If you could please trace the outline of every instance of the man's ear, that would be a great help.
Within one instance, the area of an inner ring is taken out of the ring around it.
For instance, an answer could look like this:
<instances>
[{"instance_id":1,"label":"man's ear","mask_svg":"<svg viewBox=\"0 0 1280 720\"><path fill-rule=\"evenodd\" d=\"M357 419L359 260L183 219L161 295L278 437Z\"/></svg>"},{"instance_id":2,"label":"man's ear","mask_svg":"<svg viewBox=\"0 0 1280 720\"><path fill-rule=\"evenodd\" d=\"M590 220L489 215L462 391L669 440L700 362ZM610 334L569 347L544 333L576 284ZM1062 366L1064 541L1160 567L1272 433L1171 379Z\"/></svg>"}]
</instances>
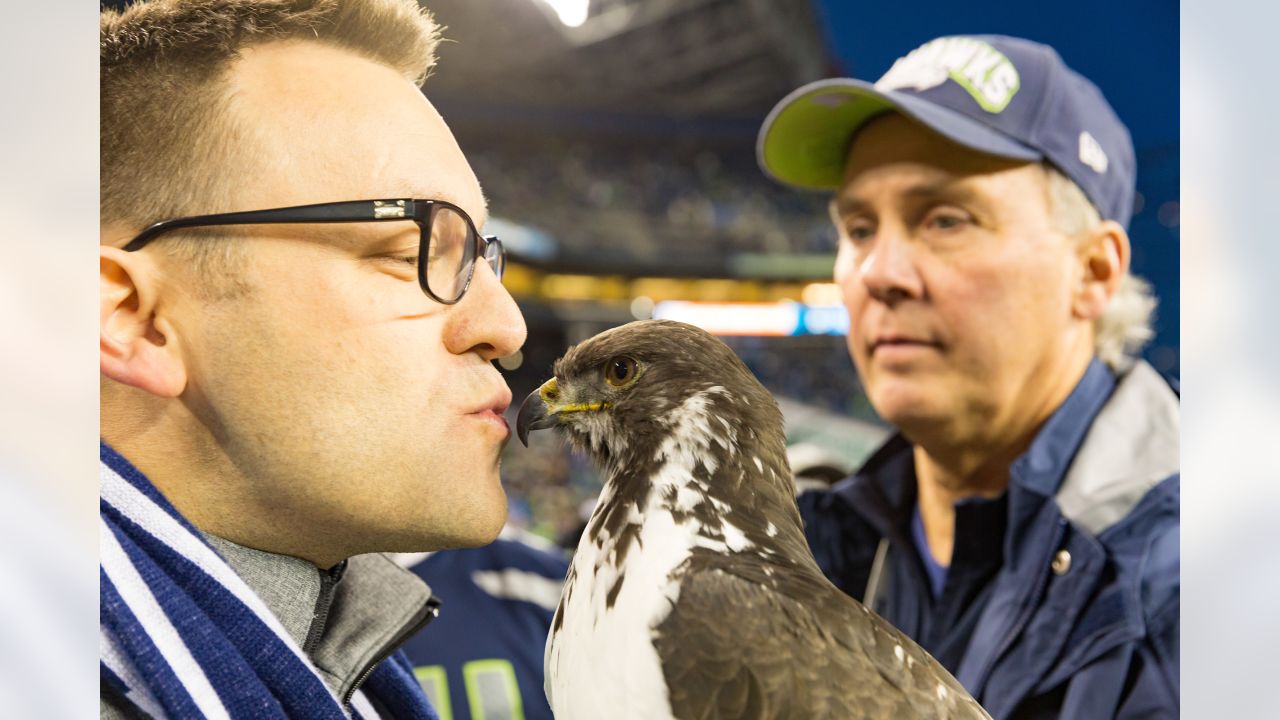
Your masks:
<instances>
[{"instance_id":1,"label":"man's ear","mask_svg":"<svg viewBox=\"0 0 1280 720\"><path fill-rule=\"evenodd\" d=\"M1081 319L1094 321L1103 314L1120 287L1121 281L1128 271L1130 260L1130 241L1124 228L1114 221L1108 220L1096 225L1077 238L1077 257L1081 265L1080 282L1072 302L1073 315Z\"/></svg>"},{"instance_id":2,"label":"man's ear","mask_svg":"<svg viewBox=\"0 0 1280 720\"><path fill-rule=\"evenodd\" d=\"M185 365L177 347L175 329L168 319L157 313L161 285L154 264L143 255L100 244L100 369L102 374L114 381L140 389L160 397L176 397L184 390L187 379Z\"/></svg>"}]
</instances>

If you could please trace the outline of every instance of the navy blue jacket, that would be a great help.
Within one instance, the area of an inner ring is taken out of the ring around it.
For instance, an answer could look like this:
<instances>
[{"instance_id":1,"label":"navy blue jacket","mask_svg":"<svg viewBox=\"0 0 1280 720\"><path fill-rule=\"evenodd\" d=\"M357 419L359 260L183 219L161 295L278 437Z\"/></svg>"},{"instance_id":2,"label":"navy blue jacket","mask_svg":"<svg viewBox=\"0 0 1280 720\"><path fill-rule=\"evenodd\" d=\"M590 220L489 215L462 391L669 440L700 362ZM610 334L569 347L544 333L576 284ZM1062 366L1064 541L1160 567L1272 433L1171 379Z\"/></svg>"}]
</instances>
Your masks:
<instances>
[{"instance_id":1,"label":"navy blue jacket","mask_svg":"<svg viewBox=\"0 0 1280 720\"><path fill-rule=\"evenodd\" d=\"M960 632L961 643L938 657L997 720L1012 718L1176 718L1179 706L1179 452L1177 394L1151 367L1141 362L1118 379L1096 358L1072 393L1044 425L1027 451L1011 465L1009 486L1000 506L1005 519L1003 537L993 542L1002 557L949 629ZM823 571L839 588L862 600L878 547L888 548L875 609L914 637L921 609L933 600L909 531L915 500L915 479L911 445L897 435L871 457L856 474L825 491L807 493L799 498L808 540Z\"/></svg>"},{"instance_id":2,"label":"navy blue jacket","mask_svg":"<svg viewBox=\"0 0 1280 720\"><path fill-rule=\"evenodd\" d=\"M526 720L551 720L552 716L544 691L544 653L547 636L568 566L566 556L547 541L528 537L528 533L506 529L497 541L481 548L438 551L409 569L425 580L441 603L439 618L406 643L403 649L414 666L416 675L442 718L457 720L493 720L503 718Z\"/></svg>"}]
</instances>

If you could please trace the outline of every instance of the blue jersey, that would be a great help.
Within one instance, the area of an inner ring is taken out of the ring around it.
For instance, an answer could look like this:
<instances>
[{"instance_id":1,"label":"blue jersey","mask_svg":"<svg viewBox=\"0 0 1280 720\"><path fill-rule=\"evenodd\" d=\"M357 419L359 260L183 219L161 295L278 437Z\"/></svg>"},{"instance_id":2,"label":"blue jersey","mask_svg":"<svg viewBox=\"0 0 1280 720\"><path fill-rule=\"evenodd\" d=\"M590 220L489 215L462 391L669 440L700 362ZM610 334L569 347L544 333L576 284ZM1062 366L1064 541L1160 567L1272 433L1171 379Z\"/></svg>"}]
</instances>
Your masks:
<instances>
[{"instance_id":1,"label":"blue jersey","mask_svg":"<svg viewBox=\"0 0 1280 720\"><path fill-rule=\"evenodd\" d=\"M403 647L415 669L415 673L443 720L553 720L543 687L543 668L545 643L568 566L566 556L548 542L537 548L530 539L517 539L515 532L505 531L499 539L484 548L438 551L410 568L430 585L433 595L441 601L440 616Z\"/></svg>"}]
</instances>

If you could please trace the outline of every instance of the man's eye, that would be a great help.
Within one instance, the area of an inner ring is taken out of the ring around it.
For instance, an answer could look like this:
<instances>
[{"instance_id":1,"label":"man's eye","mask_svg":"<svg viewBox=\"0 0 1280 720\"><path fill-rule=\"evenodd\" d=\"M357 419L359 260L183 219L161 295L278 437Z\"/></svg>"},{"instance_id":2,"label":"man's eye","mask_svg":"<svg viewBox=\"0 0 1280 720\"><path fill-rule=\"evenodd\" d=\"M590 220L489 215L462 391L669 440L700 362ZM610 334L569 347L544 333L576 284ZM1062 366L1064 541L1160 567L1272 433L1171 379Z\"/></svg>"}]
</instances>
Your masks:
<instances>
[{"instance_id":1,"label":"man's eye","mask_svg":"<svg viewBox=\"0 0 1280 720\"><path fill-rule=\"evenodd\" d=\"M406 265L413 268L417 267L419 257L416 255L389 255L384 258L390 262Z\"/></svg>"},{"instance_id":2,"label":"man's eye","mask_svg":"<svg viewBox=\"0 0 1280 720\"><path fill-rule=\"evenodd\" d=\"M954 212L937 212L929 215L926 220L925 225L927 228L940 230L950 230L957 229L966 225L970 222L969 218L962 214Z\"/></svg>"},{"instance_id":3,"label":"man's eye","mask_svg":"<svg viewBox=\"0 0 1280 720\"><path fill-rule=\"evenodd\" d=\"M874 234L874 229L869 224L861 223L845 225L844 235L850 240L857 243L870 239Z\"/></svg>"}]
</instances>

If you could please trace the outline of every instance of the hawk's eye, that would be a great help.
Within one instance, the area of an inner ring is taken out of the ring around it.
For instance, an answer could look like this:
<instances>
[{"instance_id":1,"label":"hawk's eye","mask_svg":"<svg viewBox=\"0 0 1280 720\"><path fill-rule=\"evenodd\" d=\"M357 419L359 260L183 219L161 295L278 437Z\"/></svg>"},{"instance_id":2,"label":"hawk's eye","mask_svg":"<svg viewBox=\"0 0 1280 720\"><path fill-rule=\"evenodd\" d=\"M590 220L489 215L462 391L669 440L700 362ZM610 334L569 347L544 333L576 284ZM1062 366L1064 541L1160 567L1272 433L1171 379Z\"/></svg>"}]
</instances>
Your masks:
<instances>
[{"instance_id":1,"label":"hawk's eye","mask_svg":"<svg viewBox=\"0 0 1280 720\"><path fill-rule=\"evenodd\" d=\"M636 377L637 365L636 361L628 357L620 356L609 360L606 364L604 372L606 381L614 387L621 387L627 385Z\"/></svg>"}]
</instances>

